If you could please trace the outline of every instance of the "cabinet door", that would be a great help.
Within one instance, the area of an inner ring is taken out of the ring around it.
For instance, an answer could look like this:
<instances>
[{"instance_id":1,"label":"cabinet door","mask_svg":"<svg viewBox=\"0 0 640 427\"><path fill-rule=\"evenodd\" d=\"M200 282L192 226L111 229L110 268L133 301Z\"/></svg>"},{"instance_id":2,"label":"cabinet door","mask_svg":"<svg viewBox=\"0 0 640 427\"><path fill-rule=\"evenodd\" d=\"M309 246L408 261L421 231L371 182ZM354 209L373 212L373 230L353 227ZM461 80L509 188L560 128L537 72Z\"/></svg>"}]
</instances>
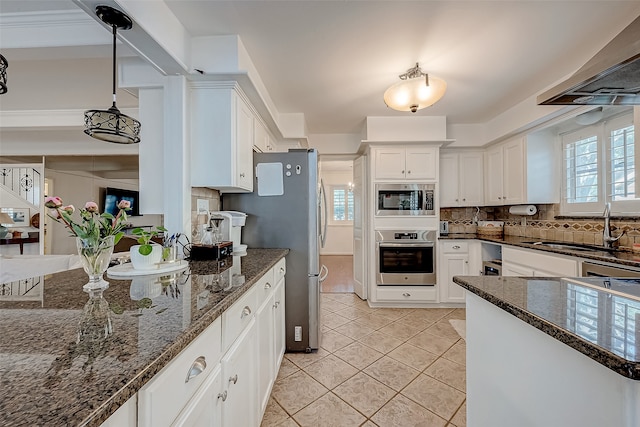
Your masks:
<instances>
[{"instance_id":1,"label":"cabinet door","mask_svg":"<svg viewBox=\"0 0 640 427\"><path fill-rule=\"evenodd\" d=\"M460 275L468 275L468 266L469 260L467 254L444 254L442 257L441 272L445 278L445 283L443 283L441 301L450 302L465 302L465 296L464 289L452 281L453 276Z\"/></svg>"},{"instance_id":2,"label":"cabinet door","mask_svg":"<svg viewBox=\"0 0 640 427\"><path fill-rule=\"evenodd\" d=\"M257 342L255 318L251 322L222 359L222 387L227 393L223 406L223 426L240 426L253 427L258 425L258 402L256 368L258 361Z\"/></svg>"},{"instance_id":3,"label":"cabinet door","mask_svg":"<svg viewBox=\"0 0 640 427\"><path fill-rule=\"evenodd\" d=\"M485 178L485 191L486 197L485 199L486 205L492 206L505 204L502 202L503 196L503 154L502 147L495 147L486 151L485 164L485 169L486 173Z\"/></svg>"},{"instance_id":4,"label":"cabinet door","mask_svg":"<svg viewBox=\"0 0 640 427\"><path fill-rule=\"evenodd\" d=\"M222 388L221 370L219 364L209 375L198 391L183 410L172 425L176 427L220 427L222 424L222 406L226 397Z\"/></svg>"},{"instance_id":5,"label":"cabinet door","mask_svg":"<svg viewBox=\"0 0 640 427\"><path fill-rule=\"evenodd\" d=\"M277 376L282 358L284 354L286 345L285 336L286 331L285 318L285 279L282 279L276 287L274 298L274 309L275 313L274 318L274 333L275 337L274 342L275 342L274 377Z\"/></svg>"},{"instance_id":6,"label":"cabinet door","mask_svg":"<svg viewBox=\"0 0 640 427\"><path fill-rule=\"evenodd\" d=\"M253 113L246 104L240 97L236 96L236 148L237 152L235 177L238 187L249 191L253 191L253 164L254 120Z\"/></svg>"},{"instance_id":7,"label":"cabinet door","mask_svg":"<svg viewBox=\"0 0 640 427\"><path fill-rule=\"evenodd\" d=\"M405 149L376 149L375 154L375 175L376 179L405 179Z\"/></svg>"},{"instance_id":8,"label":"cabinet door","mask_svg":"<svg viewBox=\"0 0 640 427\"><path fill-rule=\"evenodd\" d=\"M275 308L274 295L271 295L262 305L258 310L256 314L256 321L258 337L258 386L258 398L260 414L263 414L269 399L270 392L275 376L274 372L275 362L275 334L274 325Z\"/></svg>"},{"instance_id":9,"label":"cabinet door","mask_svg":"<svg viewBox=\"0 0 640 427\"><path fill-rule=\"evenodd\" d=\"M438 176L438 169L437 165L438 159L438 149L431 147L407 147L405 151L405 177L412 180L416 179L425 180L436 180Z\"/></svg>"},{"instance_id":10,"label":"cabinet door","mask_svg":"<svg viewBox=\"0 0 640 427\"><path fill-rule=\"evenodd\" d=\"M458 168L459 172L459 176L458 193L461 206L479 206L484 204L484 190L483 155L479 152L464 152L459 154ZM440 189L442 190L442 181Z\"/></svg>"},{"instance_id":11,"label":"cabinet door","mask_svg":"<svg viewBox=\"0 0 640 427\"><path fill-rule=\"evenodd\" d=\"M523 138L508 142L504 146L503 162L504 166L503 189L503 200L502 204L513 204L526 203L525 198L525 185L526 167L524 145Z\"/></svg>"},{"instance_id":12,"label":"cabinet door","mask_svg":"<svg viewBox=\"0 0 640 427\"><path fill-rule=\"evenodd\" d=\"M269 136L267 130L260 120L254 119L254 141L253 146L257 151L261 152L265 152L269 151Z\"/></svg>"},{"instance_id":13,"label":"cabinet door","mask_svg":"<svg viewBox=\"0 0 640 427\"><path fill-rule=\"evenodd\" d=\"M458 206L459 202L458 192L459 188L459 180L458 159L459 155L456 153L441 153L440 158L440 184L439 188L440 196L440 207L453 207Z\"/></svg>"},{"instance_id":14,"label":"cabinet door","mask_svg":"<svg viewBox=\"0 0 640 427\"><path fill-rule=\"evenodd\" d=\"M522 266L515 264L508 263L503 261L502 272L502 276L513 276L532 277L534 274L533 269Z\"/></svg>"}]
</instances>

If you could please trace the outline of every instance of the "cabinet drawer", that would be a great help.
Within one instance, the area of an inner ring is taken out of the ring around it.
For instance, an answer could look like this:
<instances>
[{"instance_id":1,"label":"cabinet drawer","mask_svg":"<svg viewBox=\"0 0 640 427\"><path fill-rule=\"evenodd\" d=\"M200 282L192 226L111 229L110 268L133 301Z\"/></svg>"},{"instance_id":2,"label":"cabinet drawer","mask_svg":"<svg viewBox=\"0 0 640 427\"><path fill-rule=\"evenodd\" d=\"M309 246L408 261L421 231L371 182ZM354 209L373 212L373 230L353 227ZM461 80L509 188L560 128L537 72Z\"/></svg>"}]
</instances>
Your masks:
<instances>
[{"instance_id":1,"label":"cabinet drawer","mask_svg":"<svg viewBox=\"0 0 640 427\"><path fill-rule=\"evenodd\" d=\"M413 302L417 303L437 301L437 291L435 286L433 287L382 287L378 286L376 292L379 301L394 301Z\"/></svg>"},{"instance_id":2,"label":"cabinet drawer","mask_svg":"<svg viewBox=\"0 0 640 427\"><path fill-rule=\"evenodd\" d=\"M253 317L258 307L257 298L256 287L255 285L247 292L228 309L222 315L222 348L223 353L227 351L242 331L249 323Z\"/></svg>"},{"instance_id":3,"label":"cabinet drawer","mask_svg":"<svg viewBox=\"0 0 640 427\"><path fill-rule=\"evenodd\" d=\"M218 364L222 355L221 346L221 319L218 318L177 356L149 381L146 385L142 387L138 395L138 425L142 427L154 427L170 425L207 377Z\"/></svg>"},{"instance_id":4,"label":"cabinet drawer","mask_svg":"<svg viewBox=\"0 0 640 427\"><path fill-rule=\"evenodd\" d=\"M257 281L253 287L257 295L257 307L260 307L264 302L270 298L277 284L277 280L274 280L274 269L272 268L263 276Z\"/></svg>"},{"instance_id":5,"label":"cabinet drawer","mask_svg":"<svg viewBox=\"0 0 640 427\"><path fill-rule=\"evenodd\" d=\"M468 253L469 247L469 243L465 241L446 241L441 243L441 248L444 253Z\"/></svg>"},{"instance_id":6,"label":"cabinet drawer","mask_svg":"<svg viewBox=\"0 0 640 427\"><path fill-rule=\"evenodd\" d=\"M286 271L286 262L285 258L283 258L274 266L275 282L277 284L285 277Z\"/></svg>"}]
</instances>

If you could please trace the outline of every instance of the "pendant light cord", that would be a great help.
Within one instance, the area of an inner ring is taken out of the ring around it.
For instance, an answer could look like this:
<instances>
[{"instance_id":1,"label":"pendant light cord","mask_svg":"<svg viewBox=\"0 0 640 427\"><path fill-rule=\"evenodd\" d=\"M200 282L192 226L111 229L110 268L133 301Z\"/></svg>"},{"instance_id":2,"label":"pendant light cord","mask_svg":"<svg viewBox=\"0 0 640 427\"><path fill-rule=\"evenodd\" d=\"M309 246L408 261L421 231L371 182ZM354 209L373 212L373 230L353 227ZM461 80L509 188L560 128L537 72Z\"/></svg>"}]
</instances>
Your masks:
<instances>
[{"instance_id":1,"label":"pendant light cord","mask_svg":"<svg viewBox=\"0 0 640 427\"><path fill-rule=\"evenodd\" d=\"M113 80L112 84L113 96L113 107L116 107L116 41L117 27L114 23L114 25L112 25L113 39L113 59L112 64Z\"/></svg>"}]
</instances>

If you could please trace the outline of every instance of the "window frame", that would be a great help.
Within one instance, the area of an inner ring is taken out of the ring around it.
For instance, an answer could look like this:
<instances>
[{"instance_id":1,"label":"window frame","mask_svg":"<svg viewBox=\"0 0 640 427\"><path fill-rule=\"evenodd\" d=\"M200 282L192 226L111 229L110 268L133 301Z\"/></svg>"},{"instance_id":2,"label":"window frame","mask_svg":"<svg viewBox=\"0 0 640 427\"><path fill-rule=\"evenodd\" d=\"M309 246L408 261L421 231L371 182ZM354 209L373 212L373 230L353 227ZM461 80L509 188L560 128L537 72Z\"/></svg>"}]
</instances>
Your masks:
<instances>
[{"instance_id":1,"label":"window frame","mask_svg":"<svg viewBox=\"0 0 640 427\"><path fill-rule=\"evenodd\" d=\"M349 185L330 185L329 187L330 197L328 197L329 213L328 224L334 226L353 226L353 220L346 219L342 220L338 220L334 219L334 212L335 202L334 198L335 190L343 190L345 193L345 217L348 218L348 210L349 202L348 204L349 193L354 194L349 189ZM353 204L354 205L353 212L355 218L355 200Z\"/></svg>"},{"instance_id":2,"label":"window frame","mask_svg":"<svg viewBox=\"0 0 640 427\"><path fill-rule=\"evenodd\" d=\"M605 202L611 202L611 213L620 216L637 216L640 211L640 177L635 169L635 191L636 199L613 201L611 193L612 177L611 159L612 155L611 150L612 141L611 136L612 131L630 126L634 126L633 113L626 112L596 124L582 127L559 135L561 143L561 157L562 173L560 210L562 215L571 216L601 216L604 209ZM587 138L592 136L597 136L598 161L597 170L598 199L594 202L574 203L567 203L567 171L565 152L568 144ZM640 153L635 149L634 154L634 168L638 169L636 165ZM634 149L637 137L634 130Z\"/></svg>"}]
</instances>

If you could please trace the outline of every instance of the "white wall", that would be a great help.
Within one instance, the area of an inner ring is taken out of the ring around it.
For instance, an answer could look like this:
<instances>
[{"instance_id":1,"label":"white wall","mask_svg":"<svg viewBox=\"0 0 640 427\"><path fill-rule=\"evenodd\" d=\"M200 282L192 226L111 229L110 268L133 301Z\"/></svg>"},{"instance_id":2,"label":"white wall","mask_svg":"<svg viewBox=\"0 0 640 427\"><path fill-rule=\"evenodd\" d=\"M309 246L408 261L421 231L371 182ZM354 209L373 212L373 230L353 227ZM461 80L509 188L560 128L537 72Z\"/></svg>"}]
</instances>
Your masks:
<instances>
[{"instance_id":1,"label":"white wall","mask_svg":"<svg viewBox=\"0 0 640 427\"><path fill-rule=\"evenodd\" d=\"M345 225L332 225L329 223L327 230L327 236L324 248L320 250L320 255L353 255L353 224ZM346 185L353 181L352 162L346 162L342 161L338 162L326 161L322 161L320 174L327 192L328 203L330 209L331 205L330 197L332 192L331 185ZM331 211L329 210L329 216L331 216ZM345 166L348 170L344 170Z\"/></svg>"},{"instance_id":2,"label":"white wall","mask_svg":"<svg viewBox=\"0 0 640 427\"><path fill-rule=\"evenodd\" d=\"M131 190L138 190L138 180L116 180L97 177L81 172L64 172L45 169L45 177L51 181L52 187L48 196L59 196L65 205L73 204L77 209L83 208L87 201L95 201L102 208L102 201L100 197L100 188L113 187ZM66 227L47 218L47 233L51 233L51 249L48 254L77 254L75 239L70 237ZM150 225L162 225L162 215L144 215L137 217L129 217L128 221L135 226Z\"/></svg>"}]
</instances>

